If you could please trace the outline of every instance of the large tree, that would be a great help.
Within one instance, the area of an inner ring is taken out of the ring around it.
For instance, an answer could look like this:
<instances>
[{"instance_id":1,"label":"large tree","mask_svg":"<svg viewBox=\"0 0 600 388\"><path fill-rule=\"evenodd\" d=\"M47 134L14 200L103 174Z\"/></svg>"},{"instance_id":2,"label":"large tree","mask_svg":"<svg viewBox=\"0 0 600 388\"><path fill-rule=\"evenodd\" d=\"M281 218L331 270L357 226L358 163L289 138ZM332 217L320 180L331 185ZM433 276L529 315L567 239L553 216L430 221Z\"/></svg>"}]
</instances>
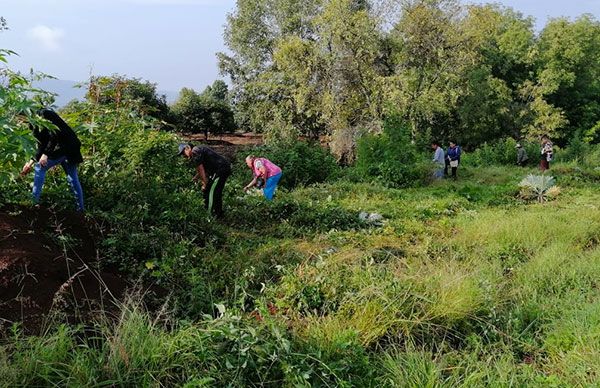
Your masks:
<instances>
[{"instance_id":1,"label":"large tree","mask_svg":"<svg viewBox=\"0 0 600 388\"><path fill-rule=\"evenodd\" d=\"M90 79L86 96L89 101L100 104L115 104L117 107L122 101L129 100L135 100L139 102L142 113L157 119L163 123L163 129L169 129L175 121L171 114L170 109L166 101L166 95L157 93L157 84L137 78L131 78L119 75L113 75L111 76L95 76Z\"/></svg>"},{"instance_id":2,"label":"large tree","mask_svg":"<svg viewBox=\"0 0 600 388\"><path fill-rule=\"evenodd\" d=\"M178 99L173 106L173 113L176 115L178 128L183 132L192 133L204 133L207 140L209 132L216 134L228 132L233 132L236 128L233 112L227 100L228 92L227 86L223 81L217 80L212 85L207 87L202 93L197 93L193 89L183 88L181 91Z\"/></svg>"},{"instance_id":3,"label":"large tree","mask_svg":"<svg viewBox=\"0 0 600 388\"><path fill-rule=\"evenodd\" d=\"M233 87L231 97L240 126L246 129L265 132L272 138L292 139L296 135L330 135L333 152L344 162L351 161L356 138L366 132L380 132L382 121L391 115L402 118L410 125L412 140L422 143L433 137L446 139L454 138L471 147L505 137L536 137L545 132L567 140L576 132L599 127L599 26L591 16L585 16L572 22L562 19L551 21L540 35L535 33L533 20L511 9L495 5L464 5L458 0L313 0L302 2L287 0L238 0L236 10L229 17L224 37L231 53L219 55L221 70L230 76Z\"/></svg>"},{"instance_id":4,"label":"large tree","mask_svg":"<svg viewBox=\"0 0 600 388\"><path fill-rule=\"evenodd\" d=\"M547 97L548 102L564 111L568 123L560 134L561 139L565 141L571 138L578 130L586 131L595 126L600 119L600 23L590 15L584 15L573 21L563 18L551 20L541 32L537 48L538 78L543 92Z\"/></svg>"}]
</instances>

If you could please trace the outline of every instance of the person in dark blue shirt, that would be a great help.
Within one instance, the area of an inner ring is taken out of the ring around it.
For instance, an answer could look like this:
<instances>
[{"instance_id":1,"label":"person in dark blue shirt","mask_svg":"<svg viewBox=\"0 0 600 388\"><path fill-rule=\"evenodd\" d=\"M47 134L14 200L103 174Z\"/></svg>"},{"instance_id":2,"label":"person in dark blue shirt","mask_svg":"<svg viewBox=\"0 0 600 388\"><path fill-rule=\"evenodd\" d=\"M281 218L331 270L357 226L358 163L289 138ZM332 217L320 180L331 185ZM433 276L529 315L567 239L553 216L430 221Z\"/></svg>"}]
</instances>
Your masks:
<instances>
[{"instance_id":1,"label":"person in dark blue shirt","mask_svg":"<svg viewBox=\"0 0 600 388\"><path fill-rule=\"evenodd\" d=\"M460 163L461 153L461 148L455 142L451 141L449 144L449 147L446 154L445 166L445 170L444 172L445 176L448 176L448 169L451 168L452 178L457 179L457 170Z\"/></svg>"}]
</instances>

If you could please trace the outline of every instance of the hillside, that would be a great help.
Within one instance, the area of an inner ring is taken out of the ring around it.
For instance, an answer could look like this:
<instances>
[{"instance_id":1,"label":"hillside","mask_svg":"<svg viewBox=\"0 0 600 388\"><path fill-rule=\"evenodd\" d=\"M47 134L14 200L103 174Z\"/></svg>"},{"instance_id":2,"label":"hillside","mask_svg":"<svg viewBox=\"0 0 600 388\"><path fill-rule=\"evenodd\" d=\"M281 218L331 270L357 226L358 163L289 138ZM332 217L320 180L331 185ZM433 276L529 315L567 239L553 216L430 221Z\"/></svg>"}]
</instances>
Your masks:
<instances>
[{"instance_id":1,"label":"hillside","mask_svg":"<svg viewBox=\"0 0 600 388\"><path fill-rule=\"evenodd\" d=\"M59 331L44 340L70 349L57 365L58 348L45 348L49 355L40 365L51 368L45 378L60 384L68 380L83 385L116 378L142 385L151 380L167 385L200 380L218 387L233 380L236 386L274 386L304 384L331 386L442 386L460 386L562 384L569 386L598 383L600 349L595 338L598 328L599 229L598 174L582 175L570 166L558 166L554 172L563 190L558 199L544 204L527 203L517 197L517 182L531 170L506 167L463 168L458 182L440 182L427 187L401 190L341 180L310 187L280 191L276 202L268 205L253 197L235 197L233 186L228 192L228 216L219 229L220 242L178 253L184 261L154 260L144 264L158 275L165 272L191 271L177 282L191 275L195 279L182 294L190 303L214 307L212 314L189 324L170 326L154 320L137 304L124 305L118 326L103 328L100 349L79 348L73 340L76 331ZM41 374L23 368L24 363L41 358L35 346L4 366L3 374L35 385ZM384 225L360 223L358 212L380 212ZM78 362L85 362L86 376L75 375ZM205 222L191 215L189 226ZM106 357L110 368L95 362Z\"/></svg>"}]
</instances>

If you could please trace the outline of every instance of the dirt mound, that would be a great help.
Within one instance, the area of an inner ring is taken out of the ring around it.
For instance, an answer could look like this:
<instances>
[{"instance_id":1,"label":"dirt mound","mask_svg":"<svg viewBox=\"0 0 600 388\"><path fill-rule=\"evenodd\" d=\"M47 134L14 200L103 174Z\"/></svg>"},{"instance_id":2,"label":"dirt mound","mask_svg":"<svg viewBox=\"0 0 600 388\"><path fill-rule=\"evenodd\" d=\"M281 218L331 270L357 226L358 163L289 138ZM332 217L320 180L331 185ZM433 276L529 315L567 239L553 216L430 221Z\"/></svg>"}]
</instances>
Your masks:
<instances>
[{"instance_id":1,"label":"dirt mound","mask_svg":"<svg viewBox=\"0 0 600 388\"><path fill-rule=\"evenodd\" d=\"M221 145L224 146L247 146L262 145L264 141L262 134L244 133L237 133L232 134L210 134L207 142L204 138L204 134L196 134L182 135L187 140L196 143L202 143L211 146Z\"/></svg>"},{"instance_id":2,"label":"dirt mound","mask_svg":"<svg viewBox=\"0 0 600 388\"><path fill-rule=\"evenodd\" d=\"M99 270L95 242L85 217L79 214L66 212L57 212L51 209L34 209L22 207L0 208L0 335L15 322L20 322L27 333L37 334L51 318L73 323L83 321L96 311L111 309L115 302L123 293L128 284L115 272Z\"/></svg>"}]
</instances>

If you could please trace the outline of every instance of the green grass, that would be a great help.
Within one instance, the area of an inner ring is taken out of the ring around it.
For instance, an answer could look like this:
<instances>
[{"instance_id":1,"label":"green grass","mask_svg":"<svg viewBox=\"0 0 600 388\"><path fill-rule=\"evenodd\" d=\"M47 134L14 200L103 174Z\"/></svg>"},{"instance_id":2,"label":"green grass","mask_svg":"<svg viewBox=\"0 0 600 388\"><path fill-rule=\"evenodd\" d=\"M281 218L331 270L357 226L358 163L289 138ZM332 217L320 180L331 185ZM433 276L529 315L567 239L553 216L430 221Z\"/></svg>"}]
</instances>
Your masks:
<instances>
[{"instance_id":1,"label":"green grass","mask_svg":"<svg viewBox=\"0 0 600 388\"><path fill-rule=\"evenodd\" d=\"M600 215L598 185L593 174L580 174L578 179L568 178L573 167L565 165L555 169L561 195L545 204L527 203L517 197L519 181L530 171L516 168L464 168L458 181L442 181L423 188L393 189L376 184L354 183L343 180L280 192L274 204L265 204L255 199L230 199L230 218L218 229L226 236L223 244L172 246L165 257L156 261L158 276L178 272L186 280L188 299L178 299L187 319L155 319L134 304L123 305L123 313L117 322L99 321L96 341L82 340L78 329L63 327L43 337L14 337L0 347L0 373L6 386L80 386L84 385L153 386L347 386L440 387L505 386L595 386L600 384ZM381 228L364 226L354 220L359 211L380 212L386 219ZM252 213L257 205L266 217ZM221 314L216 306L224 305L226 312Z\"/></svg>"}]
</instances>

